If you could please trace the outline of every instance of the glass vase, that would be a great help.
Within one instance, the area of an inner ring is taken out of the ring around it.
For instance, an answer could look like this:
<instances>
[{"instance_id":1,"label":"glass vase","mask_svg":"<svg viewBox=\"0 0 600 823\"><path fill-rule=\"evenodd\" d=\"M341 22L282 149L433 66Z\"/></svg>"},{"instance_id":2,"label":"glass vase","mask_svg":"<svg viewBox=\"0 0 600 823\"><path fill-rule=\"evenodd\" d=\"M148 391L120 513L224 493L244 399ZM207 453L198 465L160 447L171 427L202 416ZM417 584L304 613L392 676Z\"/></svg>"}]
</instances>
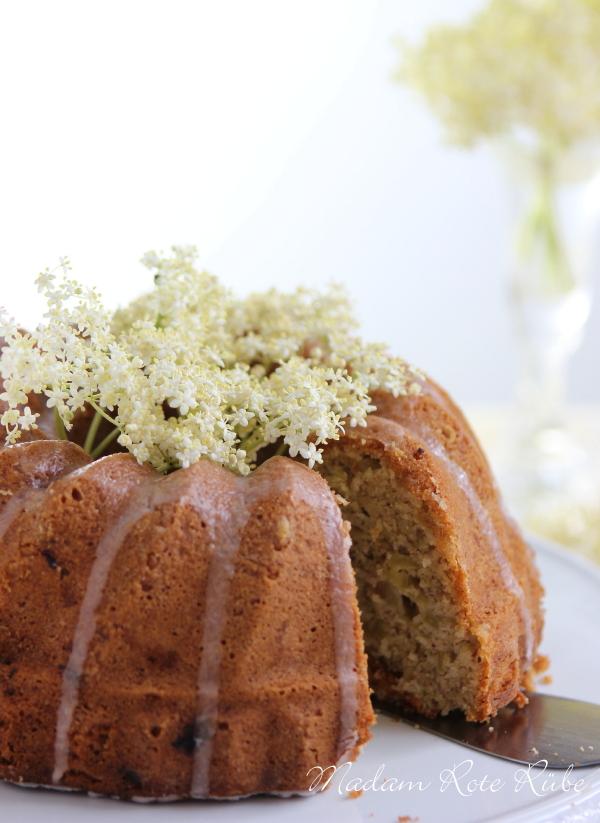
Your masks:
<instances>
[{"instance_id":1,"label":"glass vase","mask_svg":"<svg viewBox=\"0 0 600 823\"><path fill-rule=\"evenodd\" d=\"M509 153L516 223L514 254L509 291L509 301L517 348L518 366L514 420L505 459L504 484L509 502L526 527L567 544L592 552L600 549L600 535L592 532L600 507L598 468L586 443L580 441L569 420L567 401L569 364L580 344L591 309L593 280L599 263L600 213L600 181L593 178L589 156L569 156L555 151L512 148Z\"/></svg>"}]
</instances>

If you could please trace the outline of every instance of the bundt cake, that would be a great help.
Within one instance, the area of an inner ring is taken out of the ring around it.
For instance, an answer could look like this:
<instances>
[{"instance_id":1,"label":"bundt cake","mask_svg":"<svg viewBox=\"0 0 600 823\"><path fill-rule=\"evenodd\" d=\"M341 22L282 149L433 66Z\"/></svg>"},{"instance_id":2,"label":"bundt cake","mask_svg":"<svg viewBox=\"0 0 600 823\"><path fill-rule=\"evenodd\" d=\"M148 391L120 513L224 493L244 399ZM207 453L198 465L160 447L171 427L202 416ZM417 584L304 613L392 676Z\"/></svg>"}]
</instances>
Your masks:
<instances>
[{"instance_id":1,"label":"bundt cake","mask_svg":"<svg viewBox=\"0 0 600 823\"><path fill-rule=\"evenodd\" d=\"M235 797L260 792L299 792L311 785L310 768L353 759L368 736L372 719L360 622L348 552L350 541L335 498L317 473L286 457L271 457L246 479L205 460L164 477L122 453L93 461L74 443L45 439L39 432L36 439L0 451L0 775L10 781L77 789L127 798ZM425 380L421 394L399 398L379 392L366 428L353 430L327 447L321 471L337 494L352 528L352 557L373 692L382 705L406 704L428 715L461 709L470 720L483 720L514 699L521 700L541 633L540 586L531 553L503 511L484 455L460 411L434 382Z\"/></svg>"},{"instance_id":2,"label":"bundt cake","mask_svg":"<svg viewBox=\"0 0 600 823\"><path fill-rule=\"evenodd\" d=\"M368 737L372 719L360 622L348 552L350 542L332 493L318 473L286 457L273 457L245 479L207 460L165 476L139 465L130 454L115 454L93 461L74 443L40 439L3 449L0 454L0 776L10 781L75 789L127 798L237 797L260 792L296 792L309 789L312 766L351 760Z\"/></svg>"},{"instance_id":3,"label":"bundt cake","mask_svg":"<svg viewBox=\"0 0 600 823\"><path fill-rule=\"evenodd\" d=\"M541 588L532 553L505 511L482 449L460 410L432 380L423 380L421 393L395 398L381 391L372 394L377 411L368 417L366 428L350 429L344 437L327 445L321 471L332 488L345 500L344 515L351 523L353 561L369 665L371 686L378 701L386 705L404 703L429 716L460 708L469 720L483 721L511 701L523 702L522 689L531 685L531 676L542 629Z\"/></svg>"},{"instance_id":4,"label":"bundt cake","mask_svg":"<svg viewBox=\"0 0 600 823\"><path fill-rule=\"evenodd\" d=\"M326 295L263 293L238 302L210 276L195 270L191 253L176 249L172 258L151 257L156 289L116 314L105 312L96 293L46 272L38 280L49 305L45 320L31 336L12 323L0 322L7 345L1 346L0 421L8 444L0 450L0 779L134 799L223 798L308 791L315 776L310 770L354 759L369 736L373 719L369 688L378 703L433 715L459 709L472 721L483 721L509 702L524 703L542 629L541 588L531 552L504 511L485 456L461 412L438 386L378 345L357 338L347 304L334 292Z\"/></svg>"}]
</instances>

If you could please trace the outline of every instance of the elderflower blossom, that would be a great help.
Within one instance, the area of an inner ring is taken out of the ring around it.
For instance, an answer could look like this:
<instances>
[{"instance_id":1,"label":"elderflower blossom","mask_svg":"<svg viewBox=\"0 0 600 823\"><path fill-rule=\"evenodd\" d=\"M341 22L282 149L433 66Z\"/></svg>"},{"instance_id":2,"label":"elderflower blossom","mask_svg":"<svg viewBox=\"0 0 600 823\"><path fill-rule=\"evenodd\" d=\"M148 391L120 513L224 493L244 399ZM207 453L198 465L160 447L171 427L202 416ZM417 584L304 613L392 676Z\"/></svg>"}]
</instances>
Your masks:
<instances>
[{"instance_id":1,"label":"elderflower blossom","mask_svg":"<svg viewBox=\"0 0 600 823\"><path fill-rule=\"evenodd\" d=\"M129 450L140 463L149 463L161 472L188 466L205 457L242 474L249 473L261 448L276 442L293 457L300 455L312 466L321 460L321 445L342 435L345 426L363 425L372 407L368 391L381 387L396 395L415 390L417 374L402 360L391 357L383 346L361 342L347 298L336 288L322 294L303 289L287 295L272 291L238 300L211 275L197 270L195 249L174 247L170 257L149 253L143 260L154 275L154 290L112 314L105 309L97 292L70 278L68 261L62 261L59 272L44 271L35 281L48 306L43 321L31 335L2 318L0 332L5 341L0 368L4 384L0 399L6 407L0 419L9 443L14 443L23 431L35 427L37 418L27 404L30 395L41 395L69 432L78 414L90 407L113 426L119 445Z\"/></svg>"},{"instance_id":2,"label":"elderflower blossom","mask_svg":"<svg viewBox=\"0 0 600 823\"><path fill-rule=\"evenodd\" d=\"M397 77L420 91L444 125L451 141L468 147L480 139L506 135L522 130L557 150L600 137L600 95L598 91L600 72L600 0L493 0L464 25L439 25L430 30L421 46L411 48L401 44L403 58Z\"/></svg>"}]
</instances>

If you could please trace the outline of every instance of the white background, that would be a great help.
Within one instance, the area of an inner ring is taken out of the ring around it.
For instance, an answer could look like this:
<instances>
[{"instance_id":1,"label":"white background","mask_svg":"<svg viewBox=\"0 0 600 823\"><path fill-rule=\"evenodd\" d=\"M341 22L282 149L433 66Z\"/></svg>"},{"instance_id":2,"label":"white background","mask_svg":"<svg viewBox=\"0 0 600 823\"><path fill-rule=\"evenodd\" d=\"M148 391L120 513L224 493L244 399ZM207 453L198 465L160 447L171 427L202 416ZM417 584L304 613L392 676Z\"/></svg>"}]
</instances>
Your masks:
<instances>
[{"instance_id":1,"label":"white background","mask_svg":"<svg viewBox=\"0 0 600 823\"><path fill-rule=\"evenodd\" d=\"M0 2L0 252L1 301L25 324L34 324L42 310L32 287L35 272L69 254L79 278L98 285L111 305L122 302L151 284L137 260L146 249L195 242L207 267L236 289L343 281L354 295L368 337L388 340L395 350L427 369L467 404L509 401L516 365L504 295L509 256L511 214L502 176L494 158L484 151L468 153L444 146L436 123L413 93L390 82L395 62L394 35L415 39L433 22L461 18L481 4L475 0L325 0L118 2ZM571 398L579 402L600 401L596 355L600 345L600 311L597 303L584 344L574 361Z\"/></svg>"}]
</instances>

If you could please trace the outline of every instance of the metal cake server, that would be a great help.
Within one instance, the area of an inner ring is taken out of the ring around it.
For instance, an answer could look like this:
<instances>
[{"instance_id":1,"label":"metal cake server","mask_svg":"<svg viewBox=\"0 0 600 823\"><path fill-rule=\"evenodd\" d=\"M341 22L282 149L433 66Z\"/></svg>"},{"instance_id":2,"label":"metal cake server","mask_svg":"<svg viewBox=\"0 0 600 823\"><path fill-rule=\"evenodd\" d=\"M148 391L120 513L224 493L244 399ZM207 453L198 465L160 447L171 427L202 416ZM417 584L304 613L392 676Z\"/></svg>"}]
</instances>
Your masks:
<instances>
[{"instance_id":1,"label":"metal cake server","mask_svg":"<svg viewBox=\"0 0 600 823\"><path fill-rule=\"evenodd\" d=\"M524 764L535 764L545 760L551 769L579 768L600 765L600 705L582 701L531 692L528 703L523 709L510 705L502 709L486 724L467 722L461 713L454 712L445 717L429 719L402 709L381 707L386 714L449 740L490 755Z\"/></svg>"}]
</instances>

